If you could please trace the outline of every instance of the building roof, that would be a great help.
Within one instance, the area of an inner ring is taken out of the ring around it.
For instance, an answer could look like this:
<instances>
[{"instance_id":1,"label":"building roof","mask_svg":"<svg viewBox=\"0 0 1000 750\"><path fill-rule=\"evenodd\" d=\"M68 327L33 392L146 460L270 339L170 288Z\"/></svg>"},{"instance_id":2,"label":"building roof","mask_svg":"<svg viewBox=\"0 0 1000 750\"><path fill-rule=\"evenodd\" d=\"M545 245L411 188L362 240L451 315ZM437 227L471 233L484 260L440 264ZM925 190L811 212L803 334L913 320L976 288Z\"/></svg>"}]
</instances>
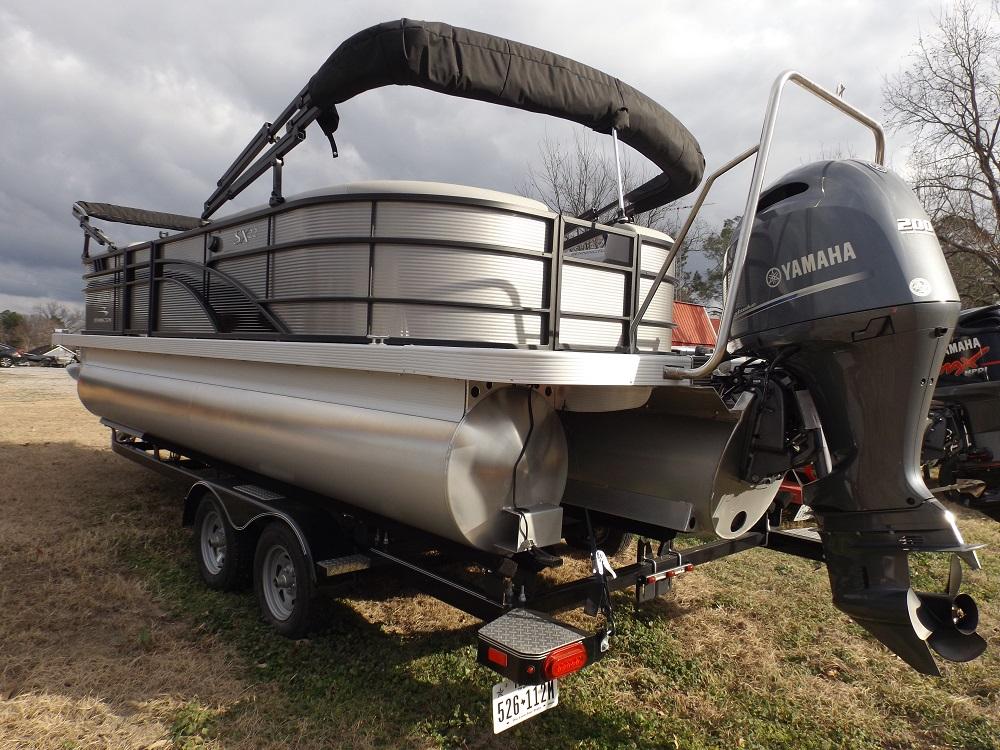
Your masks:
<instances>
[{"instance_id":1,"label":"building roof","mask_svg":"<svg viewBox=\"0 0 1000 750\"><path fill-rule=\"evenodd\" d=\"M715 346L717 340L716 331L710 319L704 306L692 303L675 301L673 310L674 316L674 321L677 325L673 332L672 339L672 346Z\"/></svg>"}]
</instances>

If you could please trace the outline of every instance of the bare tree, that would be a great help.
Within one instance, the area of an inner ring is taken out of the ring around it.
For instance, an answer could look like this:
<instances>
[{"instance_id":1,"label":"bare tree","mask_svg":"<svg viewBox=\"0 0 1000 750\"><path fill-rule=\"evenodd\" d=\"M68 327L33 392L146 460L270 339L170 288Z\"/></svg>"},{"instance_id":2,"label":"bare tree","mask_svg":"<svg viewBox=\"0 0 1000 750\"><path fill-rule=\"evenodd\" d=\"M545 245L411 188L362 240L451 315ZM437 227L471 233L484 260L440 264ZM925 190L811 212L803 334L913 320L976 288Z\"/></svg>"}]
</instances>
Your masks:
<instances>
[{"instance_id":1,"label":"bare tree","mask_svg":"<svg viewBox=\"0 0 1000 750\"><path fill-rule=\"evenodd\" d=\"M612 142L610 136L599 136L587 131L574 131L573 142L568 145L546 136L539 144L537 165L529 164L525 181L515 188L523 195L541 200L552 210L571 216L578 216L593 209L599 209L616 201L618 197L618 179ZM633 222L673 235L678 231L686 215L687 206L668 204L631 217ZM622 146L620 153L623 191L627 193L648 180L652 174L637 165L630 154ZM683 281L692 277L685 269L687 251L683 251L675 261L674 272L682 281L675 293L677 299L685 300L692 297ZM697 221L688 234L685 246L696 251L707 232L703 222Z\"/></svg>"},{"instance_id":2,"label":"bare tree","mask_svg":"<svg viewBox=\"0 0 1000 750\"><path fill-rule=\"evenodd\" d=\"M61 328L74 331L83 327L83 315L79 308L72 307L53 301L49 301L35 307L35 315L52 324L53 328Z\"/></svg>"},{"instance_id":3,"label":"bare tree","mask_svg":"<svg viewBox=\"0 0 1000 750\"><path fill-rule=\"evenodd\" d=\"M960 0L949 10L942 12L932 33L920 36L905 70L885 81L883 88L891 128L911 132L915 137L911 159L915 188L932 220L965 305L985 304L1000 299L1000 161L997 140L1000 129L1000 41L997 30L998 10L995 3L989 11L981 12L970 0Z\"/></svg>"}]
</instances>

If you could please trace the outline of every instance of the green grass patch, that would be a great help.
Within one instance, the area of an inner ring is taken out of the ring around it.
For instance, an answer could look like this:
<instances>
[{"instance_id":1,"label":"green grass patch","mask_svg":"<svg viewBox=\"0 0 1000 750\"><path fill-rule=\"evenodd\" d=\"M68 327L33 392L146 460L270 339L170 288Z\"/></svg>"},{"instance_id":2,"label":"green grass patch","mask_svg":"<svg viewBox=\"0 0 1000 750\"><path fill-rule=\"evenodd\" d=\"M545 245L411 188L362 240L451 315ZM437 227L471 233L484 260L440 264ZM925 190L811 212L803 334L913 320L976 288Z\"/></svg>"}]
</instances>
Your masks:
<instances>
[{"instance_id":1,"label":"green grass patch","mask_svg":"<svg viewBox=\"0 0 1000 750\"><path fill-rule=\"evenodd\" d=\"M190 623L193 638L206 638L233 652L253 690L221 713L192 706L175 717L171 734L177 747L189 748L216 737L218 743L368 748L384 747L690 748L785 748L825 750L835 748L999 747L995 684L1000 662L993 651L976 664L950 668L946 680L926 679L908 670L830 605L825 573L809 563L757 550L699 569L696 583L703 596L674 605L659 602L635 612L627 596L616 596L618 632L611 651L598 663L562 682L559 707L494 738L489 713L489 689L498 677L475 663L473 627L409 636L396 634L362 616L345 601L320 595L320 627L307 641L291 642L274 634L260 622L252 595L213 592L202 585L190 554L186 532L172 531L123 549L123 557L173 615ZM946 559L915 563L915 577L938 580ZM994 589L996 570L968 576L976 591ZM720 647L706 647L707 637L722 639Z\"/></svg>"}]
</instances>

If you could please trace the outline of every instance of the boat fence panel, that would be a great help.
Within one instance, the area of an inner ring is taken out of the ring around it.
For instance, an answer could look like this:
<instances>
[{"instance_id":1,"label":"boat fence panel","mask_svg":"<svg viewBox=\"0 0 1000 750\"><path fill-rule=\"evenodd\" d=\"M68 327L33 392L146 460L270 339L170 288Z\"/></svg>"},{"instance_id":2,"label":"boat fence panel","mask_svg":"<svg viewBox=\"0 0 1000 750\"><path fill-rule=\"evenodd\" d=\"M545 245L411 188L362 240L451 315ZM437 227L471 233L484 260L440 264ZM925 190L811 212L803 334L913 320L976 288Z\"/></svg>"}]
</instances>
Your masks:
<instances>
[{"instance_id":1,"label":"boat fence panel","mask_svg":"<svg viewBox=\"0 0 1000 750\"><path fill-rule=\"evenodd\" d=\"M643 274L650 273L652 278L658 272L669 252L669 247L650 243L644 241L641 244L640 267ZM669 272L672 273L677 263L673 263Z\"/></svg>"},{"instance_id":2,"label":"boat fence panel","mask_svg":"<svg viewBox=\"0 0 1000 750\"><path fill-rule=\"evenodd\" d=\"M271 262L270 297L275 298L308 297L323 295L335 295L349 297L368 297L369 259L369 244L345 244L340 245L321 245L297 248L290 248L274 252Z\"/></svg>"},{"instance_id":3,"label":"boat fence panel","mask_svg":"<svg viewBox=\"0 0 1000 750\"><path fill-rule=\"evenodd\" d=\"M623 336L623 323L604 320L592 320L562 316L560 324L560 343L562 347L573 349L595 349L605 351L614 350L620 346Z\"/></svg>"},{"instance_id":4,"label":"boat fence panel","mask_svg":"<svg viewBox=\"0 0 1000 750\"><path fill-rule=\"evenodd\" d=\"M205 253L204 249L205 241L203 234L188 238L165 243L160 247L159 257L167 259L188 261L202 264L205 260Z\"/></svg>"},{"instance_id":5,"label":"boat fence panel","mask_svg":"<svg viewBox=\"0 0 1000 750\"><path fill-rule=\"evenodd\" d=\"M268 231L269 221L265 218L236 225L211 233L209 243L209 251L215 255L262 248L268 245L269 239Z\"/></svg>"},{"instance_id":6,"label":"boat fence panel","mask_svg":"<svg viewBox=\"0 0 1000 750\"><path fill-rule=\"evenodd\" d=\"M322 335L332 337L364 337L367 329L367 305L363 303L352 303L332 301L305 301L301 302L273 302L271 308L289 328L292 333L302 335Z\"/></svg>"},{"instance_id":7,"label":"boat fence panel","mask_svg":"<svg viewBox=\"0 0 1000 750\"><path fill-rule=\"evenodd\" d=\"M238 281L259 297L265 297L267 293L267 259L265 255L253 255L227 259L223 258L214 263L214 267ZM221 284L209 278L210 302L215 307L219 299L219 294L226 288Z\"/></svg>"},{"instance_id":8,"label":"boat fence panel","mask_svg":"<svg viewBox=\"0 0 1000 750\"><path fill-rule=\"evenodd\" d=\"M181 335L193 333L200 334L212 334L216 330L213 323L190 290L180 283L165 283L162 279L157 286L157 311L158 315L156 329L158 333ZM194 280L191 275L182 273L171 273L167 278L175 279L179 282L190 283Z\"/></svg>"},{"instance_id":9,"label":"boat fence panel","mask_svg":"<svg viewBox=\"0 0 1000 750\"><path fill-rule=\"evenodd\" d=\"M561 309L563 313L576 313L619 317L625 314L628 276L623 272L577 265L566 258L562 273L561 300Z\"/></svg>"},{"instance_id":10,"label":"boat fence panel","mask_svg":"<svg viewBox=\"0 0 1000 750\"><path fill-rule=\"evenodd\" d=\"M672 323L672 314L674 290L672 285L661 284L657 290L642 320L646 323L658 322L667 324ZM640 278L640 296L643 300L652 286L653 278Z\"/></svg>"},{"instance_id":11,"label":"boat fence panel","mask_svg":"<svg viewBox=\"0 0 1000 750\"><path fill-rule=\"evenodd\" d=\"M375 237L398 237L437 240L515 248L542 253L547 249L547 222L543 219L484 207L404 201L380 201L377 207L375 221Z\"/></svg>"},{"instance_id":12,"label":"boat fence panel","mask_svg":"<svg viewBox=\"0 0 1000 750\"><path fill-rule=\"evenodd\" d=\"M87 328L97 331L114 331L118 325L120 314L120 307L117 303L117 287L113 282L89 284L85 292L85 318ZM97 277L94 281L110 277Z\"/></svg>"},{"instance_id":13,"label":"boat fence panel","mask_svg":"<svg viewBox=\"0 0 1000 750\"><path fill-rule=\"evenodd\" d=\"M412 304L387 304L377 303L373 306L372 335L377 337L418 339L424 341L487 342L501 345L528 346L537 347L543 343L543 320L541 314L521 312L512 313L508 312L473 309L465 307L440 307Z\"/></svg>"},{"instance_id":14,"label":"boat fence panel","mask_svg":"<svg viewBox=\"0 0 1000 750\"><path fill-rule=\"evenodd\" d=\"M668 251L669 238L629 224L604 225L546 212L541 207L490 196L407 192L314 194L219 221L202 229L87 258L88 331L166 336L245 338L293 338L360 343L374 339L402 343L611 351L631 351L627 326ZM673 278L659 289L643 320L635 351L669 352L671 342Z\"/></svg>"},{"instance_id":15,"label":"boat fence panel","mask_svg":"<svg viewBox=\"0 0 1000 750\"><path fill-rule=\"evenodd\" d=\"M274 235L274 243L282 243L319 238L352 237L366 237L371 235L371 219L372 205L370 201L357 202L324 203L293 209L275 216Z\"/></svg>"},{"instance_id":16,"label":"boat fence panel","mask_svg":"<svg viewBox=\"0 0 1000 750\"><path fill-rule=\"evenodd\" d=\"M514 308L543 308L546 304L546 261L540 258L431 246L397 245L377 245L374 252L373 293L375 297L437 300L452 303L487 304Z\"/></svg>"}]
</instances>

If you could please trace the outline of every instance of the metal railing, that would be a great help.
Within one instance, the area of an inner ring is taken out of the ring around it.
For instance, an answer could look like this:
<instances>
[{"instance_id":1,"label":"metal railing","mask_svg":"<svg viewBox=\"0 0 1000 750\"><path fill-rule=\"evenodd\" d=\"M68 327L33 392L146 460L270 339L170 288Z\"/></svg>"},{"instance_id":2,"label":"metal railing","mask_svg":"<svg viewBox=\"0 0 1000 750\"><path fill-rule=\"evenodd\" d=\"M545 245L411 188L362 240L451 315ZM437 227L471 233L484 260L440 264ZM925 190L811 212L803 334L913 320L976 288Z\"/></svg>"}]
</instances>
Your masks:
<instances>
[{"instance_id":1,"label":"metal railing","mask_svg":"<svg viewBox=\"0 0 1000 750\"><path fill-rule=\"evenodd\" d=\"M756 210L762 190L764 176L773 137L782 92L789 82L795 83L858 122L872 130L875 140L875 163L884 165L885 149L885 135L880 123L844 101L840 97L795 71L789 70L780 74L772 85L759 144L748 149L713 173L705 183L683 227L638 312L636 320L641 320L670 264L679 250L715 179L756 153L755 164L733 260L731 288L738 287L742 277ZM665 379L696 379L708 376L720 365L727 353L735 310L734 296L729 296L725 300L715 351L711 357L699 367L687 368L665 367L663 373ZM634 333L638 324L634 322L630 328L631 342L634 350Z\"/></svg>"}]
</instances>

